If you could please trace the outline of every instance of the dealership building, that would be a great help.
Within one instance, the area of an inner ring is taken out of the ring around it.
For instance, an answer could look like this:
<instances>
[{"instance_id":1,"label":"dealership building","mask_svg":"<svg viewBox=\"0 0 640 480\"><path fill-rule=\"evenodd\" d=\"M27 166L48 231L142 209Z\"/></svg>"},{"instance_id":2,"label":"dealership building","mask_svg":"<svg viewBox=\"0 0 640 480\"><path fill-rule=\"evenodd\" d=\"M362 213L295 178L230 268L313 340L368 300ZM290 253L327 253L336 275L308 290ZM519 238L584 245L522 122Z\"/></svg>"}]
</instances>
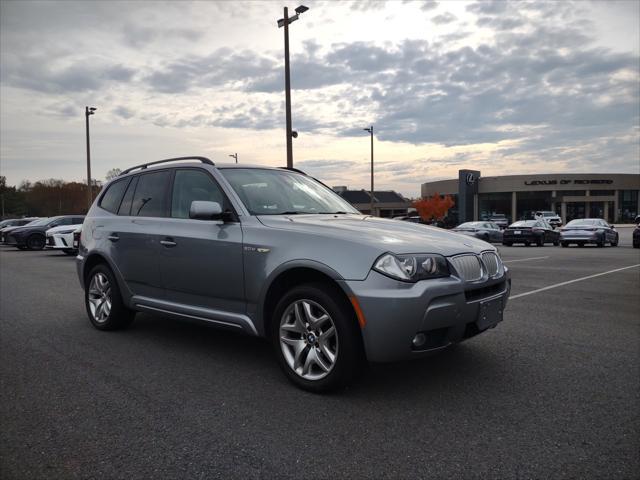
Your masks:
<instances>
[{"instance_id":1,"label":"dealership building","mask_svg":"<svg viewBox=\"0 0 640 480\"><path fill-rule=\"evenodd\" d=\"M452 195L455 204L448 214L453 222L461 223L467 221L484 219L493 214L504 214L512 221L532 218L533 212L540 210L548 210L557 212L565 223L573 219L590 217L602 218L610 222L631 223L640 212L640 174L544 174L528 175L482 176L480 171L472 170L460 170L457 179L429 182L421 184L421 196L426 197L438 193L442 195Z\"/></svg>"}]
</instances>

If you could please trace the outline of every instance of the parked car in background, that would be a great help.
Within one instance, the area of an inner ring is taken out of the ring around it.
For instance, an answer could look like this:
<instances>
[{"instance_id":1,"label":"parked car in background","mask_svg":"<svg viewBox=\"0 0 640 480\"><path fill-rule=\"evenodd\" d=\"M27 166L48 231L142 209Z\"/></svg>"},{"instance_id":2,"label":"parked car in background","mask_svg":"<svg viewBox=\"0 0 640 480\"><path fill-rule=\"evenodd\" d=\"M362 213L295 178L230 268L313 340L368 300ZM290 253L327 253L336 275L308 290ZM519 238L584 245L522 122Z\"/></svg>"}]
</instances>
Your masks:
<instances>
[{"instance_id":1,"label":"parked car in background","mask_svg":"<svg viewBox=\"0 0 640 480\"><path fill-rule=\"evenodd\" d=\"M501 243L503 238L503 233L499 226L492 222L487 222L477 221L475 222L466 222L454 228L453 231L478 238L487 242L494 242Z\"/></svg>"},{"instance_id":2,"label":"parked car in background","mask_svg":"<svg viewBox=\"0 0 640 480\"><path fill-rule=\"evenodd\" d=\"M534 219L543 219L549 223L553 228L557 228L562 226L562 220L560 216L556 212L550 211L536 211L533 215Z\"/></svg>"},{"instance_id":3,"label":"parked car in background","mask_svg":"<svg viewBox=\"0 0 640 480\"><path fill-rule=\"evenodd\" d=\"M414 223L424 223L419 215L407 215L405 216L399 216L393 217L393 220L397 220L402 221Z\"/></svg>"},{"instance_id":4,"label":"parked car in background","mask_svg":"<svg viewBox=\"0 0 640 480\"><path fill-rule=\"evenodd\" d=\"M637 220L636 225L632 234L632 242L633 248L640 248L640 216L635 219Z\"/></svg>"},{"instance_id":5,"label":"parked car in background","mask_svg":"<svg viewBox=\"0 0 640 480\"><path fill-rule=\"evenodd\" d=\"M37 217L29 217L31 218L8 219L7 219L0 221L0 231L4 230L5 228L17 226L22 226L32 221L37 219Z\"/></svg>"},{"instance_id":6,"label":"parked car in background","mask_svg":"<svg viewBox=\"0 0 640 480\"><path fill-rule=\"evenodd\" d=\"M424 356L486 331L502 321L510 290L510 277L495 248L485 242L437 228L363 215L328 187L301 172L286 169L216 164L201 156L189 163L175 163L173 158L128 169L104 187L89 212L83 226L76 266L89 320L96 329L109 330L125 327L132 322L136 311L160 313L178 318L197 319L236 331L268 338L284 374L299 387L319 392L349 384L366 361L387 362Z\"/></svg>"},{"instance_id":7,"label":"parked car in background","mask_svg":"<svg viewBox=\"0 0 640 480\"><path fill-rule=\"evenodd\" d=\"M54 227L46 231L45 235L46 237L46 242L45 249L59 250L68 255L74 255L77 251L77 247L74 247L74 233L81 230L82 224L78 224L74 225L63 225Z\"/></svg>"},{"instance_id":8,"label":"parked car in background","mask_svg":"<svg viewBox=\"0 0 640 480\"><path fill-rule=\"evenodd\" d=\"M506 228L508 226L509 222L508 218L503 214L493 214L489 216L488 221L489 221L496 224L497 225L502 229Z\"/></svg>"},{"instance_id":9,"label":"parked car in background","mask_svg":"<svg viewBox=\"0 0 640 480\"><path fill-rule=\"evenodd\" d=\"M536 220L528 220L513 222L503 233L503 245L510 246L517 243L525 244L527 246L534 244L538 246L544 246L545 243L551 243L556 246L560 244L560 233L552 228L548 223L541 219Z\"/></svg>"},{"instance_id":10,"label":"parked car in background","mask_svg":"<svg viewBox=\"0 0 640 480\"><path fill-rule=\"evenodd\" d=\"M580 248L586 244L595 244L599 247L604 247L607 242L612 246L617 246L619 241L619 236L615 228L603 219L588 219L578 219L568 222L566 226L561 229L561 243L563 247L567 247L571 244L577 244Z\"/></svg>"},{"instance_id":11,"label":"parked car in background","mask_svg":"<svg viewBox=\"0 0 640 480\"><path fill-rule=\"evenodd\" d=\"M42 219L22 227L19 227L9 232L6 237L6 244L11 245L23 250L42 250L46 244L46 231L53 227L65 225L66 226L81 224L84 220L84 216L78 215L70 215L66 216L59 216Z\"/></svg>"},{"instance_id":12,"label":"parked car in background","mask_svg":"<svg viewBox=\"0 0 640 480\"><path fill-rule=\"evenodd\" d=\"M13 225L6 225L0 229L0 244L6 244L6 236L12 231L23 226L31 225L42 219L38 217L32 217L27 219L20 219L20 221Z\"/></svg>"}]
</instances>

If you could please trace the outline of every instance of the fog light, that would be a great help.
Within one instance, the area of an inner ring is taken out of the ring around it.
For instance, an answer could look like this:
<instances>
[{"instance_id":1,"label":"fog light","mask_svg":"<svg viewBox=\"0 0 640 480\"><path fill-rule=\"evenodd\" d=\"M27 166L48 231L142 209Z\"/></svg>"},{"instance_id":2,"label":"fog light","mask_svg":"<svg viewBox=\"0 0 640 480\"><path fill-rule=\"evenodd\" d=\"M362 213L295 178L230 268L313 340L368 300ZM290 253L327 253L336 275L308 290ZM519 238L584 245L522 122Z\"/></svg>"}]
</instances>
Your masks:
<instances>
[{"instance_id":1,"label":"fog light","mask_svg":"<svg viewBox=\"0 0 640 480\"><path fill-rule=\"evenodd\" d=\"M416 334L412 341L412 343L413 347L418 348L424 345L426 341L426 335L423 333L420 333Z\"/></svg>"}]
</instances>

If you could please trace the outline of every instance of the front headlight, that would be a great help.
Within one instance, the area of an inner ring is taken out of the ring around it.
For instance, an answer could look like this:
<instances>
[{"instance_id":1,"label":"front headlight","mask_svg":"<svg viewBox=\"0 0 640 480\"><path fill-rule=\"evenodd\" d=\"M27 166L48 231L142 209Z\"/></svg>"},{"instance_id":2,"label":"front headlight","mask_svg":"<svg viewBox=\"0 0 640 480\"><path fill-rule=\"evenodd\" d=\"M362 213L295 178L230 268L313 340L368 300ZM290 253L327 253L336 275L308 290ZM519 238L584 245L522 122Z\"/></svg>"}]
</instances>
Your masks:
<instances>
[{"instance_id":1,"label":"front headlight","mask_svg":"<svg viewBox=\"0 0 640 480\"><path fill-rule=\"evenodd\" d=\"M55 232L57 234L64 235L73 233L76 230L72 229L68 229L70 230L66 230Z\"/></svg>"},{"instance_id":2,"label":"front headlight","mask_svg":"<svg viewBox=\"0 0 640 480\"><path fill-rule=\"evenodd\" d=\"M446 260L442 255L434 254L418 254L396 255L388 253L378 258L374 264L373 269L378 272L397 280L409 282L414 282L425 279L445 277L450 275L448 265Z\"/></svg>"}]
</instances>

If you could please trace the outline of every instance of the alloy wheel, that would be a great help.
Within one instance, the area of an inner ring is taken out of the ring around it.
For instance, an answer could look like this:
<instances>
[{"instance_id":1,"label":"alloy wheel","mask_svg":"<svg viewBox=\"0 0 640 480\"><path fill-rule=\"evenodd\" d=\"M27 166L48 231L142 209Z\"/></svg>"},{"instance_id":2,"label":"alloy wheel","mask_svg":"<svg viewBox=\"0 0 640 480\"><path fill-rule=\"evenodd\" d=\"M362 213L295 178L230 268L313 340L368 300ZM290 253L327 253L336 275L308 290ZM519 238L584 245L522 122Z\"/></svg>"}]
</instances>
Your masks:
<instances>
[{"instance_id":1,"label":"alloy wheel","mask_svg":"<svg viewBox=\"0 0 640 480\"><path fill-rule=\"evenodd\" d=\"M93 276L89 285L88 294L89 309L94 320L98 323L104 323L108 318L111 311L112 302L111 293L111 287L108 278L104 273L98 272Z\"/></svg>"},{"instance_id":2,"label":"alloy wheel","mask_svg":"<svg viewBox=\"0 0 640 480\"><path fill-rule=\"evenodd\" d=\"M288 306L284 312L280 321L279 336L280 346L287 364L299 376L307 380L319 380L329 374L335 365L338 354L338 336L334 322L326 310L319 304L311 300L301 299L294 302Z\"/></svg>"}]
</instances>

